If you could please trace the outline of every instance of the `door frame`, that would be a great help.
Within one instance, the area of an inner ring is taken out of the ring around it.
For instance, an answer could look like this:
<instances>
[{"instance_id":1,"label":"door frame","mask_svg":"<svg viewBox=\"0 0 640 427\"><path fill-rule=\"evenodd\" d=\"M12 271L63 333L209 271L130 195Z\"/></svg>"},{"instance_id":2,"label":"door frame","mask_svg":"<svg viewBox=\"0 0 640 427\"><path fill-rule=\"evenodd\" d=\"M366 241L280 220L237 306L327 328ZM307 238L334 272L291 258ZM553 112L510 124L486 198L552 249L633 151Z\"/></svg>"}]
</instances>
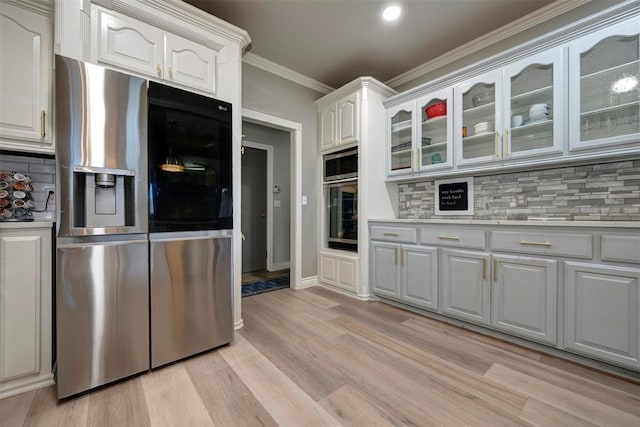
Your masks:
<instances>
[{"instance_id":1,"label":"door frame","mask_svg":"<svg viewBox=\"0 0 640 427\"><path fill-rule=\"evenodd\" d=\"M295 290L304 288L301 283L302 233L301 227L302 221L302 124L257 111L243 108L241 120L289 132L290 136L290 163L291 167L290 222L290 287ZM241 263L235 263L235 286L238 298L240 298L241 288ZM241 257L241 250L239 256Z\"/></svg>"},{"instance_id":2,"label":"door frame","mask_svg":"<svg viewBox=\"0 0 640 427\"><path fill-rule=\"evenodd\" d=\"M242 146L255 149L266 151L266 160L267 178L265 192L266 190L267 217L266 244L267 248L266 267L267 271L273 271L273 185L274 179L273 146L246 140L242 140ZM243 245L245 244L243 240Z\"/></svg>"}]
</instances>

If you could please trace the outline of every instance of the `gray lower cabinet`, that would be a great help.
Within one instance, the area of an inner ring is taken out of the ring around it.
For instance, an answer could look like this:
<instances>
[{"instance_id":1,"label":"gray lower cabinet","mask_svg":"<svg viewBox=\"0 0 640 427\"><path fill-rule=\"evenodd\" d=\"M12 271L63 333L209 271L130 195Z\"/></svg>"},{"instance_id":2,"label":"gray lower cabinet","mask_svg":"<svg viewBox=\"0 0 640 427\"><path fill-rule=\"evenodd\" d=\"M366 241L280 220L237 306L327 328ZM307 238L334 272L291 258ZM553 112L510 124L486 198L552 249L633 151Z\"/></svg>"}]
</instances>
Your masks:
<instances>
[{"instance_id":1,"label":"gray lower cabinet","mask_svg":"<svg viewBox=\"0 0 640 427\"><path fill-rule=\"evenodd\" d=\"M486 252L474 251L441 249L440 256L442 303L441 312L452 317L483 325L490 325L490 281L489 277L490 269L489 262L490 254Z\"/></svg>"},{"instance_id":2,"label":"gray lower cabinet","mask_svg":"<svg viewBox=\"0 0 640 427\"><path fill-rule=\"evenodd\" d=\"M406 302L416 306L432 310L437 310L437 280L438 276L437 271L437 248L406 246L402 246L400 258L401 274L401 299Z\"/></svg>"},{"instance_id":3,"label":"gray lower cabinet","mask_svg":"<svg viewBox=\"0 0 640 427\"><path fill-rule=\"evenodd\" d=\"M491 295L491 326L496 329L548 344L556 344L557 316L557 279L558 262L554 260L522 256L500 255L492 255L492 275L493 283Z\"/></svg>"},{"instance_id":4,"label":"gray lower cabinet","mask_svg":"<svg viewBox=\"0 0 640 427\"><path fill-rule=\"evenodd\" d=\"M400 300L411 305L431 310L437 310L437 248L408 245L400 245L389 243L376 243L371 244L372 262L372 290L378 295Z\"/></svg>"},{"instance_id":5,"label":"gray lower cabinet","mask_svg":"<svg viewBox=\"0 0 640 427\"><path fill-rule=\"evenodd\" d=\"M398 257L399 245L390 243L372 243L371 248L371 260L372 282L372 288L373 292L379 295L396 299L400 299L400 272L397 267L398 261Z\"/></svg>"},{"instance_id":6,"label":"gray lower cabinet","mask_svg":"<svg viewBox=\"0 0 640 427\"><path fill-rule=\"evenodd\" d=\"M565 348L590 356L610 361L623 366L632 367L636 369L640 367L639 350L640 269L607 266L587 263L565 262Z\"/></svg>"}]
</instances>

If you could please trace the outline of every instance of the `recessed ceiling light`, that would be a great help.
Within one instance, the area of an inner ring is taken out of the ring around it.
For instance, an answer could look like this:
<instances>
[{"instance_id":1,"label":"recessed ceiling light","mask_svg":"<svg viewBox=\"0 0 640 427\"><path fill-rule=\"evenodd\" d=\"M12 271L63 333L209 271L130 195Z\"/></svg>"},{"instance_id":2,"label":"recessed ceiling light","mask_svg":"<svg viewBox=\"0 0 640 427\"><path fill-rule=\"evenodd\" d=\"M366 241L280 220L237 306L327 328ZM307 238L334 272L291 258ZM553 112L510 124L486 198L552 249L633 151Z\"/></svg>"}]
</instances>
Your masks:
<instances>
[{"instance_id":1,"label":"recessed ceiling light","mask_svg":"<svg viewBox=\"0 0 640 427\"><path fill-rule=\"evenodd\" d=\"M390 5L383 10L382 16L384 20L389 21L393 21L397 20L400 16L402 11L399 5Z\"/></svg>"}]
</instances>

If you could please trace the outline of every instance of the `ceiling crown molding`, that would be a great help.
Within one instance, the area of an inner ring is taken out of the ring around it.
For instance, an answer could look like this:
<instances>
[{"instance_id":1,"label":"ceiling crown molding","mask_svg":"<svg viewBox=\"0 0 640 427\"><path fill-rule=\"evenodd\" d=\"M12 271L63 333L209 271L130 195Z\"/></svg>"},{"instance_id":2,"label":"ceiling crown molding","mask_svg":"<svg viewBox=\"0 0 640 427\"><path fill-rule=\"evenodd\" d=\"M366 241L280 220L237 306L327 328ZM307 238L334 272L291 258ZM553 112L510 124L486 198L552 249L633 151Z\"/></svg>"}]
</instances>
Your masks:
<instances>
[{"instance_id":1,"label":"ceiling crown molding","mask_svg":"<svg viewBox=\"0 0 640 427\"><path fill-rule=\"evenodd\" d=\"M451 51L421 65L399 75L385 82L389 86L394 88L411 81L440 68L508 38L563 14L591 1L592 0L558 0L511 23L497 29Z\"/></svg>"},{"instance_id":2,"label":"ceiling crown molding","mask_svg":"<svg viewBox=\"0 0 640 427\"><path fill-rule=\"evenodd\" d=\"M4 3L12 4L16 6L48 17L53 16L54 12L54 7L53 0L4 0Z\"/></svg>"},{"instance_id":3,"label":"ceiling crown molding","mask_svg":"<svg viewBox=\"0 0 640 427\"><path fill-rule=\"evenodd\" d=\"M320 82L304 75L282 66L249 52L244 55L243 62L291 81L321 93L327 94L335 90L334 88Z\"/></svg>"}]
</instances>

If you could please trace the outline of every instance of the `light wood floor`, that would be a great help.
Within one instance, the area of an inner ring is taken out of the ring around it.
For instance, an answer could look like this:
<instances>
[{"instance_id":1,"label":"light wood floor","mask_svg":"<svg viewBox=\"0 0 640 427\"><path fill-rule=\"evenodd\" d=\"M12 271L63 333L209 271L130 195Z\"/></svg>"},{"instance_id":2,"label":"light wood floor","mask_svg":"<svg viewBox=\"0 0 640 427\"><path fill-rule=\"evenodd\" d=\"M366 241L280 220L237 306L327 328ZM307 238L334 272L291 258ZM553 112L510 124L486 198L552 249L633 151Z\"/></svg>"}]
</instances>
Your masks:
<instances>
[{"instance_id":1,"label":"light wood floor","mask_svg":"<svg viewBox=\"0 0 640 427\"><path fill-rule=\"evenodd\" d=\"M0 426L232 426L388 426L392 425L487 426L518 425L556 426L640 426L640 384L629 382L555 358L426 318L380 303L363 303L316 287L305 291L280 290L243 299L244 326L231 345L58 404L52 386L0 401Z\"/></svg>"}]
</instances>

